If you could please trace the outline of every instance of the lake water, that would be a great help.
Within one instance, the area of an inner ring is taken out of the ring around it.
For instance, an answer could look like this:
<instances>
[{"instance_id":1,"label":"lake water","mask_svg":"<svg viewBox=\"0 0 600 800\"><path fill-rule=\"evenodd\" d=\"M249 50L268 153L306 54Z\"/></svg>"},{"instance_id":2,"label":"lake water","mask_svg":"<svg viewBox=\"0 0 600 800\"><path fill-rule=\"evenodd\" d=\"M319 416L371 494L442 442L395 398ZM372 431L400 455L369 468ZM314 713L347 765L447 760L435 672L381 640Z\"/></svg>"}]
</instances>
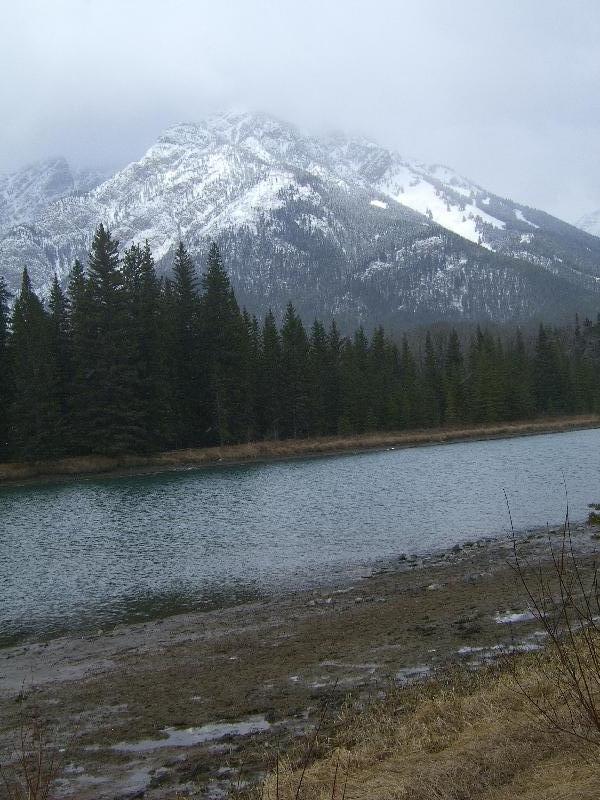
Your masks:
<instances>
[{"instance_id":1,"label":"lake water","mask_svg":"<svg viewBox=\"0 0 600 800\"><path fill-rule=\"evenodd\" d=\"M82 479L78 481L0 489L0 643L91 627L102 627L123 620L145 619L185 610L211 607L358 574L365 565L405 552L419 554L439 550L468 539L500 534L509 528L503 490L507 491L517 529L562 521L565 510L563 473L567 481L572 520L586 517L588 503L600 501L600 429L503 440L462 443L264 464L253 464L128 477Z\"/></svg>"}]
</instances>

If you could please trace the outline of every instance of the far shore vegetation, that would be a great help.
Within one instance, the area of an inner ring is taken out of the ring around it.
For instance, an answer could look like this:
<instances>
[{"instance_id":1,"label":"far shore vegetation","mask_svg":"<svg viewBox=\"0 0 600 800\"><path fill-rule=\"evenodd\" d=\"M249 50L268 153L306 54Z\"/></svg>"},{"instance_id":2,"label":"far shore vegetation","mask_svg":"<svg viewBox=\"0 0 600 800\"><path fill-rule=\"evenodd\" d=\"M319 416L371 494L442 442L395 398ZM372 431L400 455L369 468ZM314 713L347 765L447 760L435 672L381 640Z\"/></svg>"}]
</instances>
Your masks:
<instances>
[{"instance_id":1,"label":"far shore vegetation","mask_svg":"<svg viewBox=\"0 0 600 800\"><path fill-rule=\"evenodd\" d=\"M134 245L122 253L109 231L100 225L94 237L87 267L75 262L65 291L55 277L47 303L34 294L27 269L13 306L0 278L0 462L32 465L43 460L63 464L46 471L93 471L146 464L197 463L214 458L240 459L294 455L439 439L442 434L427 431L452 430L452 436L476 436L468 431L527 423L542 418L590 417L600 411L600 322L586 319L561 328L540 324L537 334L525 335L518 329L495 332L477 326L468 334L451 329L424 332L419 340L391 337L380 327L368 333L359 327L352 335L342 335L334 320L306 327L290 302L280 323L270 310L262 321L239 308L217 246L212 245L205 271L200 277L183 243L176 250L171 277L158 278L150 248ZM2 468L4 480L19 476L19 468ZM37 467L28 466L20 474L36 474ZM216 455L213 448L228 448L226 456Z\"/></svg>"},{"instance_id":2,"label":"far shore vegetation","mask_svg":"<svg viewBox=\"0 0 600 800\"><path fill-rule=\"evenodd\" d=\"M206 467L297 458L305 458L395 448L406 448L463 441L513 437L600 427L600 415L579 415L492 424L461 426L405 431L383 431L342 436L318 437L299 439L269 440L201 448L191 448L146 454L98 455L81 455L52 460L20 461L0 463L0 485L37 479L65 478L98 474L130 474L165 471L188 467Z\"/></svg>"}]
</instances>

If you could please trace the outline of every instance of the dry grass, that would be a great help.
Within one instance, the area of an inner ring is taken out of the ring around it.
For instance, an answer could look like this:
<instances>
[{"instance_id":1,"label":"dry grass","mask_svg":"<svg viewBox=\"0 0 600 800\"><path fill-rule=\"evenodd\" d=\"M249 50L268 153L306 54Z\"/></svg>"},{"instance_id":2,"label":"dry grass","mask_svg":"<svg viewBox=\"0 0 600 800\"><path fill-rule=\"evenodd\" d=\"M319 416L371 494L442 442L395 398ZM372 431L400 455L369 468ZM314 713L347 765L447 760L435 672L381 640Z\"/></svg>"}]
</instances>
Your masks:
<instances>
[{"instance_id":1,"label":"dry grass","mask_svg":"<svg viewBox=\"0 0 600 800\"><path fill-rule=\"evenodd\" d=\"M524 559L513 529L514 570L527 598L529 607L547 642L546 650L528 655L506 655L501 663L476 673L456 670L423 686L401 691L395 689L384 699L361 710L348 706L338 721L336 733L327 741L319 728L313 736L310 752L280 761L255 796L261 800L411 800L506 800L513 798L552 800L586 800L600 797L596 777L600 762L600 576L595 562L585 565L574 550L568 505L563 534L558 547L549 540L550 570ZM310 763L309 755L321 749L321 756Z\"/></svg>"},{"instance_id":2,"label":"dry grass","mask_svg":"<svg viewBox=\"0 0 600 800\"><path fill-rule=\"evenodd\" d=\"M409 431L372 433L352 436L258 442L220 447L179 450L147 455L99 456L80 456L51 461L0 464L0 484L47 477L65 477L91 474L158 471L187 466L205 466L314 456L392 447L407 447L464 440L513 437L546 432L555 432L600 426L600 418L596 414L490 425Z\"/></svg>"},{"instance_id":3,"label":"dry grass","mask_svg":"<svg viewBox=\"0 0 600 800\"><path fill-rule=\"evenodd\" d=\"M5 800L53 800L57 795L55 791L63 766L65 749L59 749L54 742L54 733L36 706L21 709L21 720L15 739L6 759L0 760L0 796Z\"/></svg>"},{"instance_id":4,"label":"dry grass","mask_svg":"<svg viewBox=\"0 0 600 800\"><path fill-rule=\"evenodd\" d=\"M561 701L557 687L547 682L554 656L546 653L548 664L544 672L538 672L539 661L528 656L513 656L507 664L475 674L452 674L414 689L394 690L383 700L356 712L350 705L341 715L332 738L319 744L324 754L306 768L300 793L297 792L302 766L290 759L282 760L263 786L255 791L255 798L265 800L340 800L344 795L349 800L510 800L591 800L599 797L597 747L576 744L574 738L560 735L535 716L514 681L533 694L541 692L558 707Z\"/></svg>"}]
</instances>

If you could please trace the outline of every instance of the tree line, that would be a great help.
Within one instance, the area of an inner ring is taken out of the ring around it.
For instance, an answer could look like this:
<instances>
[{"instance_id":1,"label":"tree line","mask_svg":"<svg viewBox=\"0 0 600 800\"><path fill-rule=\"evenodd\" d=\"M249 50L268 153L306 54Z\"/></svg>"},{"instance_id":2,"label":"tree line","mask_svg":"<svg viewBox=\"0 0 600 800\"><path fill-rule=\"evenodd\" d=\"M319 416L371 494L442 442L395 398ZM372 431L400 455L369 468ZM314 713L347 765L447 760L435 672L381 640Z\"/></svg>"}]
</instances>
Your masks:
<instances>
[{"instance_id":1,"label":"tree line","mask_svg":"<svg viewBox=\"0 0 600 800\"><path fill-rule=\"evenodd\" d=\"M361 327L351 337L341 335L334 320L327 326L316 320L308 331L290 303L279 326L271 310L261 321L239 308L217 246L211 246L205 271L200 278L183 243L176 249L171 278L158 279L150 247L134 244L120 256L117 242L102 224L94 235L87 268L75 261L65 291L55 277L46 304L35 294L25 268L21 288L11 307L5 283L0 278L0 459L27 460L86 454L116 454L217 445L264 439L308 437L525 419L541 415L599 411L600 322L586 321L571 328L541 327L532 342L517 331L503 338L478 328L465 344L454 330L441 335L426 333L416 348L405 336L397 343L379 326L369 338Z\"/></svg>"}]
</instances>

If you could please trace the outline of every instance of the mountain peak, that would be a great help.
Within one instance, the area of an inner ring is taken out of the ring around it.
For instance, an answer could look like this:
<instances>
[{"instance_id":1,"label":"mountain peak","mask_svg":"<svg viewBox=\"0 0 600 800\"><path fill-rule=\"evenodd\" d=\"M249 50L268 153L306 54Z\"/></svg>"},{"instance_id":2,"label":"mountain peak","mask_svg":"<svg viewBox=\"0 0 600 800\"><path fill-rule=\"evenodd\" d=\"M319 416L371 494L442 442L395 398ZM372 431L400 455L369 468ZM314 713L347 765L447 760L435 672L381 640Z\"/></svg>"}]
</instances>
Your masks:
<instances>
[{"instance_id":1,"label":"mountain peak","mask_svg":"<svg viewBox=\"0 0 600 800\"><path fill-rule=\"evenodd\" d=\"M182 122L167 129L145 154L91 191L81 191L82 178L72 174L64 160L49 159L46 167L21 172L0 195L6 225L0 235L0 269L14 290L24 262L28 265L35 288L46 288L54 270L64 278L76 257L84 259L97 223L106 222L124 247L148 239L162 272L169 269L175 244L182 237L195 257L203 261L209 241L219 241L241 304L260 312L267 306L282 307L291 299L306 316L335 314L349 322L449 318L521 319L560 302L583 311L594 301L600 280L600 241L541 212L495 196L448 167L409 160L367 138L336 133L324 138L312 136L268 114L237 109L214 114L199 122Z\"/></svg>"}]
</instances>

